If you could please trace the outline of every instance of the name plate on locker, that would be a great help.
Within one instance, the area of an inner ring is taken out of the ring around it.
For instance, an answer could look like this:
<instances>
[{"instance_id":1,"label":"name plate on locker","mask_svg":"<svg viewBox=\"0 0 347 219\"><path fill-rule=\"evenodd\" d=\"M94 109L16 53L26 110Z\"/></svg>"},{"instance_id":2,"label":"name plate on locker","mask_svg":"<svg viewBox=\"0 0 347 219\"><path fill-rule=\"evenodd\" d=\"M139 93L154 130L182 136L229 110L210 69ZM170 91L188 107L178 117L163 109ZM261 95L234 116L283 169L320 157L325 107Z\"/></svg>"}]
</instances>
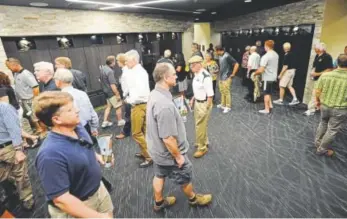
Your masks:
<instances>
[{"instance_id":1,"label":"name plate on locker","mask_svg":"<svg viewBox=\"0 0 347 219\"><path fill-rule=\"evenodd\" d=\"M105 167L108 168L112 166L112 153L113 155L112 146L112 135L102 135L97 137L98 144L101 152L102 157L105 163Z\"/></svg>"}]
</instances>

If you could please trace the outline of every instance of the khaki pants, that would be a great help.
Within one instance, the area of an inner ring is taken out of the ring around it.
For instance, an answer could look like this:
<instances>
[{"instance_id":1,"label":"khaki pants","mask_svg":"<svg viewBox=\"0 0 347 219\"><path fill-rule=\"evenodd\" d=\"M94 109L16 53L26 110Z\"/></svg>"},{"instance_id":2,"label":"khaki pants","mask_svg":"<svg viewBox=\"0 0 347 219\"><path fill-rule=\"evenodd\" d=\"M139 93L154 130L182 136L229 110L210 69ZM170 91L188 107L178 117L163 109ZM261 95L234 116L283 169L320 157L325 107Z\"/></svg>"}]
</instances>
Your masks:
<instances>
[{"instance_id":1,"label":"khaki pants","mask_svg":"<svg viewBox=\"0 0 347 219\"><path fill-rule=\"evenodd\" d=\"M224 108L225 107L231 108L232 101L231 90L232 79L230 78L229 78L226 80L220 80L219 83L219 87L221 95L221 104Z\"/></svg>"},{"instance_id":2,"label":"khaki pants","mask_svg":"<svg viewBox=\"0 0 347 219\"><path fill-rule=\"evenodd\" d=\"M146 129L146 104L140 104L132 107L131 112L131 129L133 138L137 143L139 146L141 151L141 155L147 160L151 160L151 158L148 152L147 145L145 137Z\"/></svg>"},{"instance_id":3,"label":"khaki pants","mask_svg":"<svg viewBox=\"0 0 347 219\"><path fill-rule=\"evenodd\" d=\"M86 206L100 213L109 213L111 217L112 214L113 216L113 206L111 198L103 183L101 181L98 191L93 195L83 202ZM51 217L52 218L73 218L72 216L62 211L58 208L53 206L54 205L49 204L48 206L48 210Z\"/></svg>"},{"instance_id":4,"label":"khaki pants","mask_svg":"<svg viewBox=\"0 0 347 219\"><path fill-rule=\"evenodd\" d=\"M29 179L27 163L26 161L20 162L22 163L15 164L15 153L16 153L12 146L12 145L7 146L7 147L0 149L0 182L7 180L14 182L18 192L21 201L25 201L30 199L33 197L31 184Z\"/></svg>"},{"instance_id":5,"label":"khaki pants","mask_svg":"<svg viewBox=\"0 0 347 219\"><path fill-rule=\"evenodd\" d=\"M315 95L316 97L315 87L316 83L314 80L313 85L313 89L311 99L309 103L308 104L308 109L309 111L314 112L316 111L316 102Z\"/></svg>"},{"instance_id":6,"label":"khaki pants","mask_svg":"<svg viewBox=\"0 0 347 219\"><path fill-rule=\"evenodd\" d=\"M198 149L198 150L203 151L207 149L207 145L209 144L208 133L207 135L208 129L208 123L210 116L212 108L212 105L208 110L207 105L207 101L202 103L195 101L194 108L195 128L195 134L196 138L195 143Z\"/></svg>"},{"instance_id":7,"label":"khaki pants","mask_svg":"<svg viewBox=\"0 0 347 219\"><path fill-rule=\"evenodd\" d=\"M316 133L315 144L318 150L322 152L322 151L326 151L330 147L333 145L331 145L335 139L336 135L341 131L346 124L347 122L347 109L338 109L330 108L323 106L321 108L321 120Z\"/></svg>"}]
</instances>

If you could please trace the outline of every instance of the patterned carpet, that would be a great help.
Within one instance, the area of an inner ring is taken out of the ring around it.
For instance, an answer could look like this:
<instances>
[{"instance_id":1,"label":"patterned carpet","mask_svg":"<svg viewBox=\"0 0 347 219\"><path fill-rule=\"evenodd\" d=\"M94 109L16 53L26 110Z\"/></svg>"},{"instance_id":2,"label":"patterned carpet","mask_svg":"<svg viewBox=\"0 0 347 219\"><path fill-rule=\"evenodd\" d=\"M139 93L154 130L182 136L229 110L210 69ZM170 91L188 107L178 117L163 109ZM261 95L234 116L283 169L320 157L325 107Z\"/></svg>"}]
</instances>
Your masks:
<instances>
[{"instance_id":1,"label":"patterned carpet","mask_svg":"<svg viewBox=\"0 0 347 219\"><path fill-rule=\"evenodd\" d=\"M114 189L111 194L115 208L114 213L115 217L142 218L172 217L177 218L246 217L347 217L347 190L346 186L347 176L346 160L347 129L340 135L333 146L338 154L333 158L319 157L314 154L315 149L313 144L314 134L319 121L319 115L308 117L303 116L304 107L275 106L273 113L269 116L258 115L257 111L263 108L263 104L250 104L243 99L246 89L240 85L240 80L235 80L232 88L233 98L232 112L224 116L218 109L214 107L209 125L209 135L211 144L209 153L203 158L198 160L191 157L194 151L194 127L192 114L186 124L188 139L191 145L189 152L194 168L194 185L197 192L211 192L213 196L213 202L209 207L201 208L191 208L179 187L167 180L164 194L174 194L177 198L177 204L161 213L154 213L152 209L152 186L153 168L143 169L138 168L139 161L133 157L139 149L131 138L119 141L114 140L114 148L116 159L116 164L114 168L104 170L104 176L114 184ZM30 175L36 201L36 206L34 212L22 212L18 207L14 211L17 217L48 217L47 208L33 162L37 150L29 150ZM119 133L120 128L114 128L102 131L106 133Z\"/></svg>"}]
</instances>

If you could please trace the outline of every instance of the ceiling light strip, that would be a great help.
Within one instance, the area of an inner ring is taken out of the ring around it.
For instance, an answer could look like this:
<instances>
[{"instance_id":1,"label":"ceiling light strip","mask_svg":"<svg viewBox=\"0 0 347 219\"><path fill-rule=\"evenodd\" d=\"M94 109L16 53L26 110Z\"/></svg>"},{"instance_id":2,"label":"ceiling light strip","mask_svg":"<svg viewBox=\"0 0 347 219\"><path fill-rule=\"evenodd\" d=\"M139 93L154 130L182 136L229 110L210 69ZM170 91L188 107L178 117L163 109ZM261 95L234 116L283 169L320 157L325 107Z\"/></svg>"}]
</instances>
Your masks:
<instances>
[{"instance_id":1,"label":"ceiling light strip","mask_svg":"<svg viewBox=\"0 0 347 219\"><path fill-rule=\"evenodd\" d=\"M84 4L90 4L103 5L117 7L121 7L125 5L123 4L113 3L107 2L90 1L88 0L66 0L64 1L70 2Z\"/></svg>"},{"instance_id":2,"label":"ceiling light strip","mask_svg":"<svg viewBox=\"0 0 347 219\"><path fill-rule=\"evenodd\" d=\"M132 7L146 5L161 3L182 1L187 1L185 0L155 0L153 1L148 1L136 3L131 4L127 4L123 5L123 7ZM101 10L106 10L122 7L122 6L109 6L111 7L105 7L99 9Z\"/></svg>"}]
</instances>

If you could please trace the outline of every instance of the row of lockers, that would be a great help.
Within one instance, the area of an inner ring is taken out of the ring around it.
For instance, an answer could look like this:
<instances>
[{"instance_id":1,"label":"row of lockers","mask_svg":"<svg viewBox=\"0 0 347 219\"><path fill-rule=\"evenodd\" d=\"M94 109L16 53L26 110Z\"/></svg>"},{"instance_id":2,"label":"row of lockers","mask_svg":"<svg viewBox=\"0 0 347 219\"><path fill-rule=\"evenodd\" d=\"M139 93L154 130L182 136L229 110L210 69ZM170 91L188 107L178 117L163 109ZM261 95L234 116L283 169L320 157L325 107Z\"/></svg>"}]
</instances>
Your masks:
<instances>
[{"instance_id":1,"label":"row of lockers","mask_svg":"<svg viewBox=\"0 0 347 219\"><path fill-rule=\"evenodd\" d=\"M23 67L33 72L33 64L37 62L44 61L54 63L55 58L61 56L65 56L70 58L72 62L73 68L77 69L85 73L87 77L88 92L92 99L93 105L98 106L104 104L104 99L100 93L101 87L99 80L100 75L99 66L105 64L106 57L110 55L115 55L126 52L132 49L136 49L140 54L147 71L151 75L157 59L158 59L165 49L171 49L175 53L182 51L182 45L181 40L172 40L154 41L150 43L133 43L110 45L93 45L76 47L65 49L55 48L51 48L51 43L55 42L46 37L35 41L38 46L36 50L20 51L16 48L16 41L11 38L2 38L3 43L7 57L11 57L18 58L22 63ZM148 50L151 51L150 59L148 59ZM91 97L97 95L96 99ZM78 41L74 41L78 46ZM83 41L80 45L84 45Z\"/></svg>"}]
</instances>

